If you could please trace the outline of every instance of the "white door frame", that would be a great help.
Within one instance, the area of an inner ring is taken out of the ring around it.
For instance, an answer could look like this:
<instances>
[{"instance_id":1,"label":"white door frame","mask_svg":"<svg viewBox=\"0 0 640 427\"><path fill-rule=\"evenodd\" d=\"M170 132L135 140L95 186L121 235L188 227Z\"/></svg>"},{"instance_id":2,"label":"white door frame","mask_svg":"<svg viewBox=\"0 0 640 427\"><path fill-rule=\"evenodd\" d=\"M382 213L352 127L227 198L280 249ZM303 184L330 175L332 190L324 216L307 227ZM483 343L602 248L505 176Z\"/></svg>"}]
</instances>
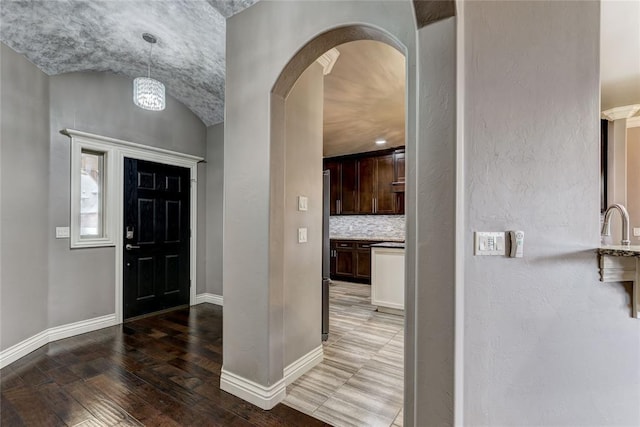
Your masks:
<instances>
[{"instance_id":1,"label":"white door frame","mask_svg":"<svg viewBox=\"0 0 640 427\"><path fill-rule=\"evenodd\" d=\"M140 160L150 161L163 164L190 168L190 227L191 231L190 244L190 292L189 305L196 305L197 272L197 164L204 159L200 157L131 142L88 133L71 129L64 129L64 133L71 137L73 146L74 141L83 142L89 142L102 145L112 153L113 167L108 169L113 173L112 188L106 191L112 191L111 206L107 206L107 214L112 216L114 224L115 260L115 324L123 323L123 250L124 240L123 236L124 194L124 157Z\"/></svg>"}]
</instances>

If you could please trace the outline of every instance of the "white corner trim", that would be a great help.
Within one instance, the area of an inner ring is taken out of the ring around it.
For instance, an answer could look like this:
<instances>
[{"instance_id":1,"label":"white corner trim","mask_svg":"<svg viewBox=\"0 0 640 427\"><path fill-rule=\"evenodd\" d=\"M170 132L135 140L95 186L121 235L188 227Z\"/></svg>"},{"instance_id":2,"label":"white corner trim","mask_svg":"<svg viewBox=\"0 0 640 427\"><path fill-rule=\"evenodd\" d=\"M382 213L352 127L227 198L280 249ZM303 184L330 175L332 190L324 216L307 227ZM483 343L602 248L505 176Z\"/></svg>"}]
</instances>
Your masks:
<instances>
[{"instance_id":1,"label":"white corner trim","mask_svg":"<svg viewBox=\"0 0 640 427\"><path fill-rule=\"evenodd\" d=\"M640 116L636 116L627 119L627 128L640 127Z\"/></svg>"},{"instance_id":2,"label":"white corner trim","mask_svg":"<svg viewBox=\"0 0 640 427\"><path fill-rule=\"evenodd\" d=\"M220 389L238 397L265 410L271 409L283 400L286 394L286 386L283 378L272 385L267 387L259 384L240 376L227 371L223 366L221 370L220 383Z\"/></svg>"},{"instance_id":3,"label":"white corner trim","mask_svg":"<svg viewBox=\"0 0 640 427\"><path fill-rule=\"evenodd\" d=\"M196 299L195 304L208 303L223 306L223 297L224 296L215 294L209 293L202 293L196 295Z\"/></svg>"},{"instance_id":4,"label":"white corner trim","mask_svg":"<svg viewBox=\"0 0 640 427\"><path fill-rule=\"evenodd\" d=\"M640 104L634 104L632 105L622 106L613 108L606 110L601 113L602 118L611 121L622 119L626 119L630 118L636 114L640 109Z\"/></svg>"},{"instance_id":5,"label":"white corner trim","mask_svg":"<svg viewBox=\"0 0 640 427\"><path fill-rule=\"evenodd\" d=\"M454 314L454 393L453 424L457 427L465 426L464 411L464 353L465 343L464 339L465 327L465 272L464 268L466 251L465 206L465 116L466 100L465 87L466 83L465 62L465 0L456 0L456 100L456 185L455 228L455 262L454 285L455 289ZM412 337L415 349L416 336ZM410 367L411 371L416 368Z\"/></svg>"},{"instance_id":6,"label":"white corner trim","mask_svg":"<svg viewBox=\"0 0 640 427\"><path fill-rule=\"evenodd\" d=\"M336 48L332 48L319 57L316 61L323 67L323 75L327 75L331 73L332 69L336 62L340 54L340 53Z\"/></svg>"},{"instance_id":7,"label":"white corner trim","mask_svg":"<svg viewBox=\"0 0 640 427\"><path fill-rule=\"evenodd\" d=\"M112 314L50 328L16 344L0 353L0 369L8 365L34 351L44 345L54 341L112 326L116 324L116 318L115 314Z\"/></svg>"},{"instance_id":8,"label":"white corner trim","mask_svg":"<svg viewBox=\"0 0 640 427\"><path fill-rule=\"evenodd\" d=\"M284 376L285 384L288 386L301 376L318 364L323 360L323 346L321 343L320 345L298 359L284 368Z\"/></svg>"}]
</instances>

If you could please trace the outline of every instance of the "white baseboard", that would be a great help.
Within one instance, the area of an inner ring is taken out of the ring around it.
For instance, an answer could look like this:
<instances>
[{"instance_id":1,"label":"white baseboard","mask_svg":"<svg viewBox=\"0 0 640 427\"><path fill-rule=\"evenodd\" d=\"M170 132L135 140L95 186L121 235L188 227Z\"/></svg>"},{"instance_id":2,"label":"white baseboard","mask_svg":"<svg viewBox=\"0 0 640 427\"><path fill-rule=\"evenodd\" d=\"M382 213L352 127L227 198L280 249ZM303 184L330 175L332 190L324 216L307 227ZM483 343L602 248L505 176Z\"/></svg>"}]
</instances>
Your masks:
<instances>
[{"instance_id":1,"label":"white baseboard","mask_svg":"<svg viewBox=\"0 0 640 427\"><path fill-rule=\"evenodd\" d=\"M284 379L287 386L294 382L298 378L315 366L323 360L323 347L321 343L320 345L298 359L284 368Z\"/></svg>"},{"instance_id":2,"label":"white baseboard","mask_svg":"<svg viewBox=\"0 0 640 427\"><path fill-rule=\"evenodd\" d=\"M223 366L221 371L220 382L220 389L236 396L265 410L270 410L284 399L286 394L286 386L283 378L274 384L268 387L259 384L227 371Z\"/></svg>"},{"instance_id":3,"label":"white baseboard","mask_svg":"<svg viewBox=\"0 0 640 427\"><path fill-rule=\"evenodd\" d=\"M10 364L44 345L49 344L49 330L44 331L39 333L8 348L0 353L0 369Z\"/></svg>"},{"instance_id":4,"label":"white baseboard","mask_svg":"<svg viewBox=\"0 0 640 427\"><path fill-rule=\"evenodd\" d=\"M223 297L224 296L215 294L209 293L202 293L196 295L196 304L205 303L209 303L221 306L223 306Z\"/></svg>"},{"instance_id":5,"label":"white baseboard","mask_svg":"<svg viewBox=\"0 0 640 427\"><path fill-rule=\"evenodd\" d=\"M23 357L44 345L54 341L112 326L116 324L116 318L115 314L112 314L50 328L16 344L0 353L0 369Z\"/></svg>"}]
</instances>

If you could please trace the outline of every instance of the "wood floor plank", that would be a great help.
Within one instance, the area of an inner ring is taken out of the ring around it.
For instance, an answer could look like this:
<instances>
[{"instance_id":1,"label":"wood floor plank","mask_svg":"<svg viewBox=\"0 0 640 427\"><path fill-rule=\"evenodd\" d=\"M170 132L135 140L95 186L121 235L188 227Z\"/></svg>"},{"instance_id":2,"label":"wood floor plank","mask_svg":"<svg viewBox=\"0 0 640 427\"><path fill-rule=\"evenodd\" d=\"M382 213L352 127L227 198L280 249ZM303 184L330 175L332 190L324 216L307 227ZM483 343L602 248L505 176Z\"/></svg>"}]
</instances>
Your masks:
<instances>
[{"instance_id":1,"label":"wood floor plank","mask_svg":"<svg viewBox=\"0 0 640 427\"><path fill-rule=\"evenodd\" d=\"M2 426L55 426L72 425L85 427L126 426L226 426L249 427L293 426L320 426L326 424L281 404L270 411L265 411L219 389L222 360L222 309L210 304L201 304L187 309L182 309L50 343L0 371L0 409Z\"/></svg>"},{"instance_id":2,"label":"wood floor plank","mask_svg":"<svg viewBox=\"0 0 640 427\"><path fill-rule=\"evenodd\" d=\"M49 383L38 387L37 392L47 407L53 412L66 424L74 426L82 423L94 417L76 400L69 396L57 383Z\"/></svg>"},{"instance_id":3,"label":"wood floor plank","mask_svg":"<svg viewBox=\"0 0 640 427\"><path fill-rule=\"evenodd\" d=\"M50 410L32 387L28 386L14 388L3 393L3 398L10 402L18 416L20 423L29 426L65 426L65 424L54 412ZM2 398L2 403L5 401Z\"/></svg>"}]
</instances>

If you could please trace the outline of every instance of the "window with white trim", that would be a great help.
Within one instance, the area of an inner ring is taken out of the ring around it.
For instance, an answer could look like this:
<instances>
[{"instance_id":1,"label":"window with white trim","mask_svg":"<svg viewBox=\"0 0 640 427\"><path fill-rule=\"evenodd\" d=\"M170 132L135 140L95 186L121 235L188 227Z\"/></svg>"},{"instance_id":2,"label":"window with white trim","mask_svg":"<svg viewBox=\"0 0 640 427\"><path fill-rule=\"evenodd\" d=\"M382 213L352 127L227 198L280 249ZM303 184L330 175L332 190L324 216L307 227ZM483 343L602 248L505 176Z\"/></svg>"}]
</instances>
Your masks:
<instances>
[{"instance_id":1,"label":"window with white trim","mask_svg":"<svg viewBox=\"0 0 640 427\"><path fill-rule=\"evenodd\" d=\"M110 146L91 141L73 138L71 150L71 244L72 248L88 247L111 246L115 245L113 216L109 213L112 208L112 175L113 151Z\"/></svg>"}]
</instances>

